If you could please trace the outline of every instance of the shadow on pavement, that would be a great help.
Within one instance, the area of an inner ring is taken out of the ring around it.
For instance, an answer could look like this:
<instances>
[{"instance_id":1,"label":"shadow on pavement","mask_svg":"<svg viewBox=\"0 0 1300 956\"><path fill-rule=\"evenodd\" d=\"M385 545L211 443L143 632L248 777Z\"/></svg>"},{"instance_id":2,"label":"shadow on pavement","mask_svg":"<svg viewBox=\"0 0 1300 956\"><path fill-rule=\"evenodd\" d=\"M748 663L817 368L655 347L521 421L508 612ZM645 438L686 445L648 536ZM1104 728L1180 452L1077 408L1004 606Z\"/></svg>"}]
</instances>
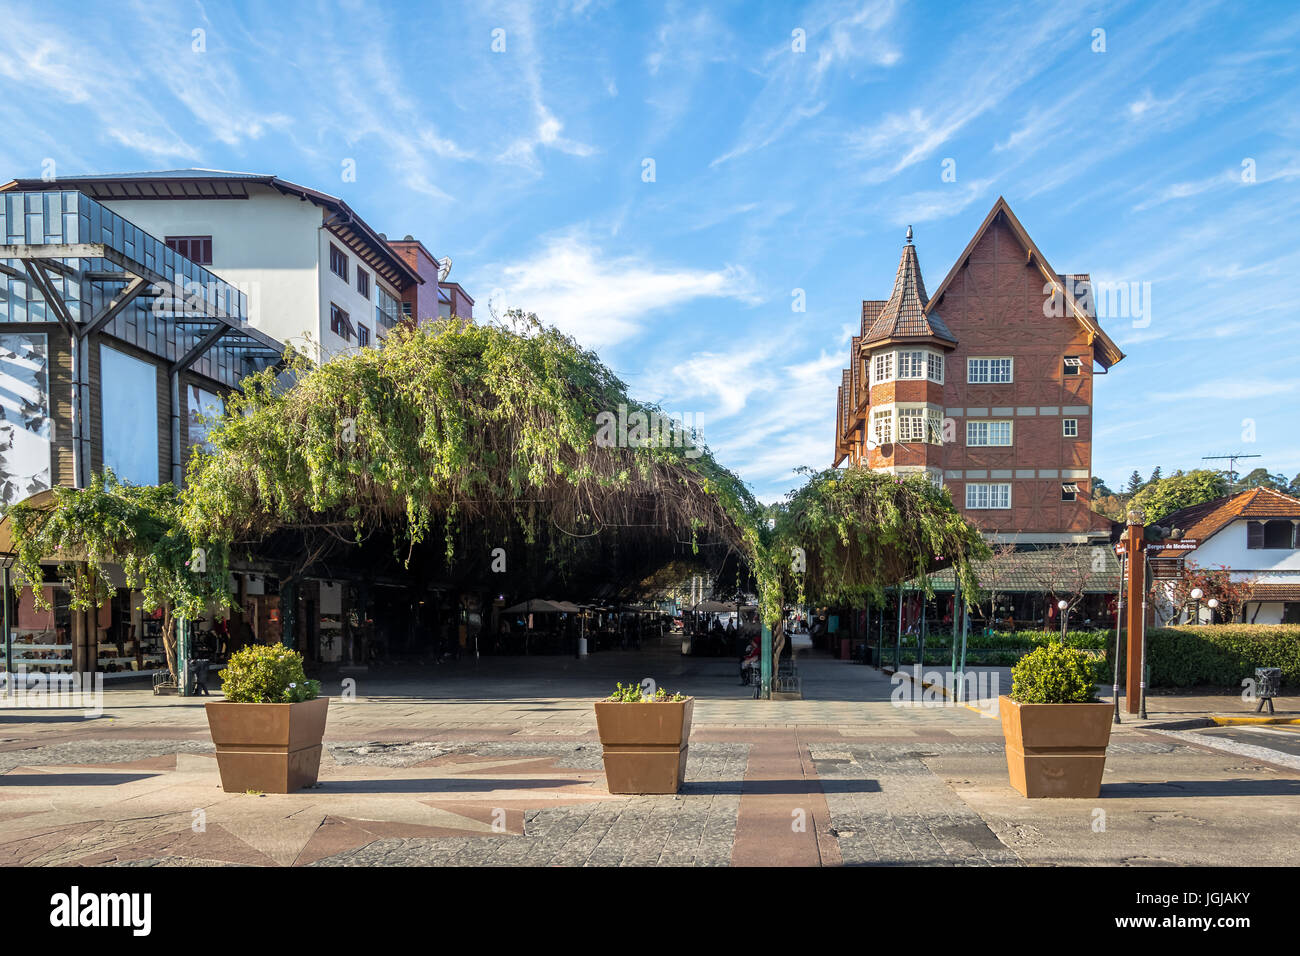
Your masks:
<instances>
[{"instance_id":1,"label":"shadow on pavement","mask_svg":"<svg viewBox=\"0 0 1300 956\"><path fill-rule=\"evenodd\" d=\"M1256 796L1300 796L1300 780L1292 779L1266 780L1233 779L1229 780L1175 781L1143 783L1103 784L1101 790L1102 797L1159 797Z\"/></svg>"},{"instance_id":2,"label":"shadow on pavement","mask_svg":"<svg viewBox=\"0 0 1300 956\"><path fill-rule=\"evenodd\" d=\"M531 779L508 779L474 778L453 779L439 778L416 778L412 779L331 780L321 781L316 790L331 794L336 793L401 793L405 794L424 793L433 796L450 793L506 790L551 789L565 787L593 786L592 782L571 778Z\"/></svg>"},{"instance_id":3,"label":"shadow on pavement","mask_svg":"<svg viewBox=\"0 0 1300 956\"><path fill-rule=\"evenodd\" d=\"M95 773L91 774L61 773L17 774L10 773L0 775L0 787L23 786L57 786L66 787L115 786L159 776L153 773Z\"/></svg>"}]
</instances>

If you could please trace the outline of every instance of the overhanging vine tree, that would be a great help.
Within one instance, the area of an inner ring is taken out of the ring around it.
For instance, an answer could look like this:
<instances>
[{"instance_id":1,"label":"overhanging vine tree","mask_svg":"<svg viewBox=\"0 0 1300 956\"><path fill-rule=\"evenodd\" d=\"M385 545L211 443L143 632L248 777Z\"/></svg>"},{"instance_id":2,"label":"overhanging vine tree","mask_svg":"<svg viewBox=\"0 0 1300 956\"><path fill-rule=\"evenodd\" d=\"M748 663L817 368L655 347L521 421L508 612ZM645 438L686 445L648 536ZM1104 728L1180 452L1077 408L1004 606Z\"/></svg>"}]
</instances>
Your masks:
<instances>
[{"instance_id":1,"label":"overhanging vine tree","mask_svg":"<svg viewBox=\"0 0 1300 956\"><path fill-rule=\"evenodd\" d=\"M271 371L248 379L209 438L211 449L193 457L181 501L187 527L196 537L230 543L255 540L281 528L311 528L358 540L380 527L394 531L406 553L440 533L447 561L452 562L464 528L476 529L488 543L519 533L528 543L576 553L613 537L625 543L684 536L692 545L721 544L742 556L769 601L776 601L772 572L758 531L758 506L744 484L656 408L637 403L598 357L561 333L516 313L514 328L453 322L398 325L380 348L360 350L315 368L293 359L294 387L283 389Z\"/></svg>"},{"instance_id":2,"label":"overhanging vine tree","mask_svg":"<svg viewBox=\"0 0 1300 956\"><path fill-rule=\"evenodd\" d=\"M121 567L128 586L141 592L144 611L163 610L163 643L173 680L177 675L175 623L178 617L193 619L203 615L210 606L227 604L227 553L219 543L199 543L182 525L178 499L172 485L134 486L120 484L110 471L93 475L87 488L54 487L52 503L40 509L22 501L10 506L4 515L10 521L19 577L29 587L38 608L50 608L44 596L42 561L56 560L59 577L68 585L71 609L83 611L100 606L110 595L111 565Z\"/></svg>"},{"instance_id":3,"label":"overhanging vine tree","mask_svg":"<svg viewBox=\"0 0 1300 956\"><path fill-rule=\"evenodd\" d=\"M452 564L471 533L488 543L514 535L556 560L577 556L599 574L601 550L613 541L634 549L665 541L737 556L747 568L765 621L778 628L786 600L855 606L882 599L887 585L953 563L966 593L976 593L970 561L988 554L978 533L928 481L851 469L808 472L808 482L779 506L763 509L739 478L719 464L696 436L630 397L623 383L591 352L533 317L512 313L513 327L446 322L397 325L383 344L314 366L291 354L287 374L268 370L247 378L190 462L185 489L126 487L102 475L87 490L59 489L53 509L42 514L18 504L9 511L25 580L40 581L40 560L59 559L73 585L75 606L98 604L107 596L104 565L119 562L147 602L173 616L200 617L209 604L224 603L229 553L291 528L354 543L382 529L402 561L430 544ZM803 548L807 569L792 568L793 547ZM202 573L188 564L198 547L207 557Z\"/></svg>"},{"instance_id":4,"label":"overhanging vine tree","mask_svg":"<svg viewBox=\"0 0 1300 956\"><path fill-rule=\"evenodd\" d=\"M925 475L895 475L855 467L817 471L801 469L808 479L776 510L772 549L778 557L782 591L801 603L845 607L884 603L886 586L915 578L929 598L934 595L928 577L937 568L952 566L968 604L978 593L978 582L972 562L989 556L989 549L978 531L953 507L948 489L935 487Z\"/></svg>"}]
</instances>

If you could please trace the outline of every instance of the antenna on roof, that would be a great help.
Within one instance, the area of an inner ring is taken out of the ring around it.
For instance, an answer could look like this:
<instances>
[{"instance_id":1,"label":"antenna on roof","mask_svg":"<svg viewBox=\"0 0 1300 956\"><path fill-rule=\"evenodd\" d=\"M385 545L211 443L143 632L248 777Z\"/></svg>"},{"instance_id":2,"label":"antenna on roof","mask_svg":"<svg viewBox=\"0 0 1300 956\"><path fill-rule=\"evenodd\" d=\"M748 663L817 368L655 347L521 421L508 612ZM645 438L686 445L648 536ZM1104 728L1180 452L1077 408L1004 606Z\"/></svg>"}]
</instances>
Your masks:
<instances>
[{"instance_id":1,"label":"antenna on roof","mask_svg":"<svg viewBox=\"0 0 1300 956\"><path fill-rule=\"evenodd\" d=\"M1229 460L1229 466L1226 470L1230 481L1230 485L1236 485L1236 464L1237 460L1247 458L1257 458L1262 456L1258 454L1230 454L1232 455L1212 456L1202 456L1202 460Z\"/></svg>"},{"instance_id":2,"label":"antenna on roof","mask_svg":"<svg viewBox=\"0 0 1300 956\"><path fill-rule=\"evenodd\" d=\"M907 228L906 237L907 244L911 244L913 240L913 230L911 225L909 224Z\"/></svg>"},{"instance_id":3,"label":"antenna on roof","mask_svg":"<svg viewBox=\"0 0 1300 956\"><path fill-rule=\"evenodd\" d=\"M440 282L445 281L452 267L452 258L448 256L438 260L439 270L438 279Z\"/></svg>"}]
</instances>

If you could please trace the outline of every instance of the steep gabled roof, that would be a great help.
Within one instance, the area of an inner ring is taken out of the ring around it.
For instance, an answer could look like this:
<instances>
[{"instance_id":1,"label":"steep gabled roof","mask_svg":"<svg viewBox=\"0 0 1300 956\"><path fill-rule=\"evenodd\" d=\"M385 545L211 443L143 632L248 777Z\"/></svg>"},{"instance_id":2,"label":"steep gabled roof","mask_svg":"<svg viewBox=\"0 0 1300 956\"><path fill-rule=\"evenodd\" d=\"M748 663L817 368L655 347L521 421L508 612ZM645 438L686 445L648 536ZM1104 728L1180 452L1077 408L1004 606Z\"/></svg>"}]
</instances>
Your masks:
<instances>
[{"instance_id":1,"label":"steep gabled roof","mask_svg":"<svg viewBox=\"0 0 1300 956\"><path fill-rule=\"evenodd\" d=\"M1097 321L1094 310L1074 296L1071 284L1063 281L1063 276L1055 271L1014 214L1003 197L999 196L993 207L930 300L927 307L931 309L935 308L987 230L1002 217L1026 252L1029 260L1038 266L1046 281L1054 285L1057 294L1061 295L1071 313L1090 335L1096 359L1106 369L1124 359L1124 354L1106 334Z\"/></svg>"},{"instance_id":2,"label":"steep gabled roof","mask_svg":"<svg viewBox=\"0 0 1300 956\"><path fill-rule=\"evenodd\" d=\"M890 340L905 339L938 339L954 344L957 340L937 313L926 311L927 299L915 246L912 243L912 233L909 227L892 294L870 327L863 335L863 347Z\"/></svg>"},{"instance_id":3,"label":"steep gabled roof","mask_svg":"<svg viewBox=\"0 0 1300 956\"><path fill-rule=\"evenodd\" d=\"M1178 510L1159 520L1160 525L1181 529L1184 538L1195 540L1200 545L1234 521L1241 519L1300 518L1300 499L1269 489L1260 487ZM1159 556L1173 556L1187 552L1160 552Z\"/></svg>"}]
</instances>

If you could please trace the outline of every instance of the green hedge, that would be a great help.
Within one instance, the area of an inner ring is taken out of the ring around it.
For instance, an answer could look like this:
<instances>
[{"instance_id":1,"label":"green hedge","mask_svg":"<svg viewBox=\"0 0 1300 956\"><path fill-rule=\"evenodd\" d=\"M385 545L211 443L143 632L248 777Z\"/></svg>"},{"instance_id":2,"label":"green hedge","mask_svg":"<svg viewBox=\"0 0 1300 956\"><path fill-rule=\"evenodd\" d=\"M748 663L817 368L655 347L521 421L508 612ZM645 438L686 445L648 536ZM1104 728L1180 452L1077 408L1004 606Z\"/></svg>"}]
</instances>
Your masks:
<instances>
[{"instance_id":1,"label":"green hedge","mask_svg":"<svg viewBox=\"0 0 1300 956\"><path fill-rule=\"evenodd\" d=\"M1189 625L1148 629L1147 659L1153 688L1203 685L1235 689L1259 667L1280 667L1284 686L1300 687L1300 625L1277 625L1224 624L1220 625ZM1031 650L1050 641L1053 636L1036 630L969 635L967 645L967 666L1012 666ZM1102 684L1113 683L1110 665L1115 639L1114 631L1069 631L1066 644L1088 651L1099 658L1097 680ZM950 635L930 634L926 642L925 665L943 666L951 662ZM916 662L916 636L904 636L902 662L905 667ZM892 665L894 645L887 640L883 649L884 662ZM1120 655L1122 661L1126 654L1126 643L1121 640Z\"/></svg>"},{"instance_id":2,"label":"green hedge","mask_svg":"<svg viewBox=\"0 0 1300 956\"><path fill-rule=\"evenodd\" d=\"M1045 632L1040 629L1010 632L1000 631L989 634L971 632L967 637L966 666L1012 666L1032 650L1055 641L1060 631ZM1065 643L1070 646L1099 653L1113 644L1115 633L1102 630L1067 631ZM951 663L952 653L951 632L932 632L926 638L925 665L943 665ZM917 658L918 640L916 635L903 635L901 661L904 666L914 664ZM892 640L886 639L882 651L884 663L893 664L895 647ZM876 647L874 635L869 646ZM960 653L960 637L958 647Z\"/></svg>"},{"instance_id":3,"label":"green hedge","mask_svg":"<svg viewBox=\"0 0 1300 956\"><path fill-rule=\"evenodd\" d=\"M1200 684L1238 688L1244 678L1253 677L1256 667L1281 667L1283 683L1293 687L1300 683L1300 625L1269 625L1225 624L1200 626L1190 625L1148 630L1147 658L1153 687L1169 686L1180 687Z\"/></svg>"}]
</instances>

